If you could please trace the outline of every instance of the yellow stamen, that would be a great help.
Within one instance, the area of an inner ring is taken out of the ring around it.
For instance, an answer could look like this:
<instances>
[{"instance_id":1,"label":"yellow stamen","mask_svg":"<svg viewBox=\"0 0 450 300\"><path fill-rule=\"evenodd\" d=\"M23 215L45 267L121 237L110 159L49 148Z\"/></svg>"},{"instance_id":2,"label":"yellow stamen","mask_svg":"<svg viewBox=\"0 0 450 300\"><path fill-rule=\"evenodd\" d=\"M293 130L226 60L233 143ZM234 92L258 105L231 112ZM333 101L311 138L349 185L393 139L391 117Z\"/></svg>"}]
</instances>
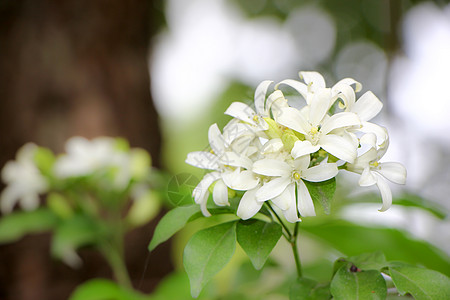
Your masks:
<instances>
[{"instance_id":1,"label":"yellow stamen","mask_svg":"<svg viewBox=\"0 0 450 300\"><path fill-rule=\"evenodd\" d=\"M380 164L376 161L369 164L374 167L378 167L379 165Z\"/></svg>"},{"instance_id":2,"label":"yellow stamen","mask_svg":"<svg viewBox=\"0 0 450 300\"><path fill-rule=\"evenodd\" d=\"M312 133L310 134L314 134L313 135L318 133L319 130L318 127L312 127L310 131Z\"/></svg>"},{"instance_id":3,"label":"yellow stamen","mask_svg":"<svg viewBox=\"0 0 450 300\"><path fill-rule=\"evenodd\" d=\"M259 120L259 116L258 115L254 115L253 117L253 121L258 122Z\"/></svg>"},{"instance_id":4,"label":"yellow stamen","mask_svg":"<svg viewBox=\"0 0 450 300\"><path fill-rule=\"evenodd\" d=\"M293 177L295 180L299 180L301 177L299 173L297 172L296 171L293 175Z\"/></svg>"}]
</instances>

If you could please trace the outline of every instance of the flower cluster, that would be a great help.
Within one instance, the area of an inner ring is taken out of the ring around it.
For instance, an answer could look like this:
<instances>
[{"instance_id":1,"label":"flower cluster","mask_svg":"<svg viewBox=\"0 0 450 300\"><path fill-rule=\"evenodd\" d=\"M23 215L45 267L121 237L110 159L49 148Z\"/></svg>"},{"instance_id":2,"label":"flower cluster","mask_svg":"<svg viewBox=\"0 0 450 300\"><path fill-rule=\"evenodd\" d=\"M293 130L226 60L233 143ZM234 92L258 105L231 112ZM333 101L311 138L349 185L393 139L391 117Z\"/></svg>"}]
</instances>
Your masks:
<instances>
[{"instance_id":1,"label":"flower cluster","mask_svg":"<svg viewBox=\"0 0 450 300\"><path fill-rule=\"evenodd\" d=\"M383 204L380 211L386 211L392 204L392 195L386 179L395 183L404 184L406 179L406 169L398 162L379 162L387 150L389 143L387 129L369 121L379 113L382 107L380 100L370 90L357 99L356 94L363 86L352 78L343 79L330 88L326 87L324 78L318 72L300 72L300 77L304 82L288 79L275 84L271 81L263 81L256 89L254 99L254 108L240 102L233 102L224 113L234 118L220 131L216 123L210 126L208 134L210 151L189 152L186 162L196 167L210 170L193 191L195 202L200 204L203 214L209 216L207 203L211 190L214 203L219 206L229 205L228 189L245 192L240 200L237 213L240 218L247 219L255 215L266 201L270 200L281 211L289 222L300 222L300 217L315 216L314 204L305 182L321 182L334 178L340 170L346 170L360 174L359 185L364 186L377 185L381 193ZM281 88L293 90L301 96L303 105L294 108Z\"/></svg>"},{"instance_id":2,"label":"flower cluster","mask_svg":"<svg viewBox=\"0 0 450 300\"><path fill-rule=\"evenodd\" d=\"M148 187L142 187L142 182L144 182L150 170L150 157L143 149L130 149L126 141L107 137L99 137L92 140L88 140L82 137L73 137L66 142L66 153L56 157L49 150L30 143L24 145L17 153L16 160L7 162L2 171L2 179L7 185L1 194L0 208L3 213L10 213L17 202L24 210L33 210L39 206L39 195L53 191L61 192L66 189L72 189L79 185L84 191L90 187L95 186L104 191L112 190L119 194L128 189L133 197L138 198Z\"/></svg>"}]
</instances>

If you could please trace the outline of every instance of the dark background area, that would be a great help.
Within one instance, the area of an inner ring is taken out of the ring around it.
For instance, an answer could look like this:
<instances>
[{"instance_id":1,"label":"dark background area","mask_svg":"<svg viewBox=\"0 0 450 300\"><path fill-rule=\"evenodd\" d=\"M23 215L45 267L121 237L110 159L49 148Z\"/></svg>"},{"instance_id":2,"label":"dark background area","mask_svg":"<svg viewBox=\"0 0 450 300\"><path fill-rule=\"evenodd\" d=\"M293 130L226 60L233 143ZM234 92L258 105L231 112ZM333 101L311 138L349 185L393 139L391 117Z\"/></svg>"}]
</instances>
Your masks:
<instances>
[{"instance_id":1,"label":"dark background area","mask_svg":"<svg viewBox=\"0 0 450 300\"><path fill-rule=\"evenodd\" d=\"M98 136L120 136L129 140L132 147L140 147L150 151L154 166L159 166L161 142L158 118L151 98L148 65L148 57L151 38L163 23L162 4L158 1L91 1L67 0L61 1L1 0L0 8L0 165L13 158L18 148L29 141L62 153L64 143L70 136L79 135L90 138ZM27 237L13 244L0 246L0 299L66 299L77 285L91 278L97 277L112 278L112 274L103 258L93 250L83 249L79 252L84 264L77 271L50 257L50 234L40 234ZM130 233L126 238L126 261L134 287L145 292L151 291L159 279L170 271L169 245L164 245L149 256L147 246L157 220Z\"/></svg>"}]
</instances>

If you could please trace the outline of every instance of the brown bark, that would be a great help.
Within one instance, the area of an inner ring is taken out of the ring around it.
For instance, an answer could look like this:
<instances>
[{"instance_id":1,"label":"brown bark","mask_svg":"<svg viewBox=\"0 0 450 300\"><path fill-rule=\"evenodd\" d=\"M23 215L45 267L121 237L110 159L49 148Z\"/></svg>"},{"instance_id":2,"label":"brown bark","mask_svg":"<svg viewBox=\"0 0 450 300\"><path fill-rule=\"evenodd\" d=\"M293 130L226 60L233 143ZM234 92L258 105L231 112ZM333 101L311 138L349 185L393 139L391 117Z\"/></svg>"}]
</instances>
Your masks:
<instances>
[{"instance_id":1,"label":"brown bark","mask_svg":"<svg viewBox=\"0 0 450 300\"><path fill-rule=\"evenodd\" d=\"M25 143L31 141L60 152L66 139L75 135L81 135L89 138L101 135L126 137L133 146L145 148L151 153L154 165L159 165L160 137L157 114L152 103L148 70L149 41L162 17L152 1L62 0L35 1L31 0L2 0L0 6L0 165L13 158L16 150ZM85 262L80 270L73 270L51 259L49 255L49 235L43 234L23 239L15 244L0 246L0 299L65 299L77 284L95 276L111 277L111 272L99 255L89 250L82 250L82 256ZM139 284L147 255L146 247L154 227L154 223L132 233L127 239L127 260L135 285ZM167 251L161 251L159 257L152 257L150 261L151 267L145 275L141 289L149 291L158 278L170 270L168 255Z\"/></svg>"}]
</instances>

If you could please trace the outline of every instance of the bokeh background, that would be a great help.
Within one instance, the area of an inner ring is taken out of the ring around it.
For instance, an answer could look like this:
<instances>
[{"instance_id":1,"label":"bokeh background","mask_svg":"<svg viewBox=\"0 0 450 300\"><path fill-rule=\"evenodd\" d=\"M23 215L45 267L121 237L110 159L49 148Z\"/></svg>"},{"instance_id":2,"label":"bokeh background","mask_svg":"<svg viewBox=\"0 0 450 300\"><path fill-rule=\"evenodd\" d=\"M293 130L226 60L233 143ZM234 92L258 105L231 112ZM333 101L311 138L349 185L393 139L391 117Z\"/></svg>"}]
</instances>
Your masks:
<instances>
[{"instance_id":1,"label":"bokeh background","mask_svg":"<svg viewBox=\"0 0 450 300\"><path fill-rule=\"evenodd\" d=\"M188 173L200 178L203 172L183 163L187 153L207 147L208 126L216 121L221 128L230 118L222 114L232 101L252 102L255 86L262 80L298 79L299 70L315 70L322 73L330 86L343 77L352 77L363 83L363 91L372 90L385 105L375 122L388 128L391 138L391 147L383 160L403 162L409 172L406 186L394 190L394 194L414 194L441 206L446 215L450 209L450 95L448 91L450 63L450 6L447 1L377 0L310 1L304 0L160 0L154 1L0 0L0 166L4 165L21 145L30 141L62 152L65 140L74 135L93 137L101 135L126 137L133 146L143 147L151 153L154 165L173 175ZM0 299L66 299L76 285L92 277L112 277L106 265L92 250L83 249L81 255L85 263L78 271L50 258L48 242L51 236L43 234L25 238L14 244L0 246ZM450 253L450 221L437 219L422 211L394 207L381 215L377 204L353 206L344 212L347 218L361 222L402 228ZM160 280L174 268L167 243L148 255L147 246L157 219L127 236L127 262L135 287L145 292L151 292ZM342 177L338 182L347 182L339 191L340 197L356 197L365 190L357 186L355 178Z\"/></svg>"}]
</instances>

